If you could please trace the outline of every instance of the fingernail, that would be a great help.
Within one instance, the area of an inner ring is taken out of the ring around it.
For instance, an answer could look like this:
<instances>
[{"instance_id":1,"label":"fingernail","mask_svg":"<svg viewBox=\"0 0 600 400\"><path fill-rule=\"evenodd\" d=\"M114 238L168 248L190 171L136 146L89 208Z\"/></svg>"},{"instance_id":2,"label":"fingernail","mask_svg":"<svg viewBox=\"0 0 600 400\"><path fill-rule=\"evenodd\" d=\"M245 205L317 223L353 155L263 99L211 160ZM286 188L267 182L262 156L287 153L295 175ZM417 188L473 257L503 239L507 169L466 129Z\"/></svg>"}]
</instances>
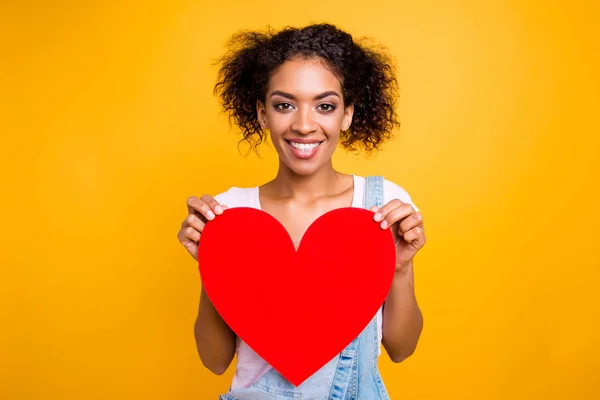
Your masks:
<instances>
[{"instance_id":1,"label":"fingernail","mask_svg":"<svg viewBox=\"0 0 600 400\"><path fill-rule=\"evenodd\" d=\"M377 212L374 216L374 220L377 221L381 220L382 216L382 214L378 213Z\"/></svg>"},{"instance_id":2,"label":"fingernail","mask_svg":"<svg viewBox=\"0 0 600 400\"><path fill-rule=\"evenodd\" d=\"M382 229L386 229L388 225L387 221L385 219L380 225Z\"/></svg>"},{"instance_id":3,"label":"fingernail","mask_svg":"<svg viewBox=\"0 0 600 400\"><path fill-rule=\"evenodd\" d=\"M218 214L221 214L223 212L223 208L219 205L218 204L215 208L215 212Z\"/></svg>"},{"instance_id":4,"label":"fingernail","mask_svg":"<svg viewBox=\"0 0 600 400\"><path fill-rule=\"evenodd\" d=\"M215 214L211 211L208 211L207 213L207 217L210 221L211 220L215 218Z\"/></svg>"}]
</instances>

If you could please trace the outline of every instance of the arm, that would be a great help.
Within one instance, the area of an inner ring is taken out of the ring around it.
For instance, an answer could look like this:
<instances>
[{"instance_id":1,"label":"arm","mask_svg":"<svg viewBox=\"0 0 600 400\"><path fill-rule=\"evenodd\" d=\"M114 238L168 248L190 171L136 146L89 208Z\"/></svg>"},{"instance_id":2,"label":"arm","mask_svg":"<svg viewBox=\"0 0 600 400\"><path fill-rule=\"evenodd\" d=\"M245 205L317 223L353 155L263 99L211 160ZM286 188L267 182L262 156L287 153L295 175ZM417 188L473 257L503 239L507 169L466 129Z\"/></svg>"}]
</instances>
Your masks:
<instances>
[{"instance_id":1,"label":"arm","mask_svg":"<svg viewBox=\"0 0 600 400\"><path fill-rule=\"evenodd\" d=\"M204 289L202 287L198 314L194 329L197 350L203 365L217 375L223 374L227 369L231 363L234 357L236 348L236 335L223 320L208 297Z\"/></svg>"},{"instance_id":2,"label":"arm","mask_svg":"<svg viewBox=\"0 0 600 400\"><path fill-rule=\"evenodd\" d=\"M393 362L398 363L404 360L413 354L416 348L423 326L423 317L417 303L414 288L414 274L412 261L409 266L395 274L390 292L384 304L383 313L382 344Z\"/></svg>"},{"instance_id":3,"label":"arm","mask_svg":"<svg viewBox=\"0 0 600 400\"><path fill-rule=\"evenodd\" d=\"M203 365L214 373L220 375L226 371L234 357L236 348L236 336L220 316L202 286L198 314L195 322L194 331L197 350ZM188 215L182 224L178 236L179 240L196 261L198 260L198 248L200 239L206 223L222 213L227 207L208 195L199 198L192 196L187 201Z\"/></svg>"},{"instance_id":4,"label":"arm","mask_svg":"<svg viewBox=\"0 0 600 400\"><path fill-rule=\"evenodd\" d=\"M382 229L392 228L396 246L396 268L391 289L383 307L382 330L382 343L393 362L400 362L407 358L414 353L423 327L423 317L417 303L414 288L414 280L413 259L416 254L424 245L426 240L424 232L422 215L409 203L405 203L398 199L394 199L381 208L373 207L375 221L380 222Z\"/></svg>"}]
</instances>

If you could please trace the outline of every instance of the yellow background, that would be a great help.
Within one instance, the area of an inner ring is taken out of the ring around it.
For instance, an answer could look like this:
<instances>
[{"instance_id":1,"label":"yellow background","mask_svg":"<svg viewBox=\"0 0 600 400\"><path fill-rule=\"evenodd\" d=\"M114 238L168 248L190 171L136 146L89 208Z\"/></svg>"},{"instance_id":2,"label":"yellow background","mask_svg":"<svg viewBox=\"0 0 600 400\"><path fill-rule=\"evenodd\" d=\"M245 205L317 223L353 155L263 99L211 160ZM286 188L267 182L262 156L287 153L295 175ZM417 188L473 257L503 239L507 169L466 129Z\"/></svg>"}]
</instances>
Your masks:
<instances>
[{"instance_id":1,"label":"yellow background","mask_svg":"<svg viewBox=\"0 0 600 400\"><path fill-rule=\"evenodd\" d=\"M368 36L387 46L399 64L401 129L398 137L373 159L340 151L334 161L341 170L363 175L380 173L407 189L424 214L429 242L415 262L418 296L426 324L416 354L401 365L382 357L381 368L392 399L600 399L600 311L598 223L600 73L599 1L342 1L126 1L3 1L1 10L0 153L2 192L0 376L0 399L214 399L229 386L234 369L215 377L201 366L192 336L200 285L195 263L176 239L188 196L259 184L275 174L276 156L270 147L244 159L237 150L237 138L211 92L217 72L211 62L223 53L225 40L235 31L330 21L358 36Z\"/></svg>"}]
</instances>

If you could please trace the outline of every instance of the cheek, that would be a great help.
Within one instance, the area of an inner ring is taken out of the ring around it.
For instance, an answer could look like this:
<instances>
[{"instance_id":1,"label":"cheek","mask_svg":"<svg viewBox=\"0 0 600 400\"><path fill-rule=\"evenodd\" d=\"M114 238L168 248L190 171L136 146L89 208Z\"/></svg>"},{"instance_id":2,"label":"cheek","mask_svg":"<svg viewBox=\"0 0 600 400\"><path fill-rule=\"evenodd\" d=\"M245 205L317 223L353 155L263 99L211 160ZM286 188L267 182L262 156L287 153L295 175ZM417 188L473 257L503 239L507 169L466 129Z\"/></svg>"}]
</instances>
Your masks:
<instances>
[{"instance_id":1,"label":"cheek","mask_svg":"<svg viewBox=\"0 0 600 400\"><path fill-rule=\"evenodd\" d=\"M342 126L343 118L336 117L334 118L328 118L322 121L321 126L330 140L332 141L336 141L339 139L340 133Z\"/></svg>"},{"instance_id":2,"label":"cheek","mask_svg":"<svg viewBox=\"0 0 600 400\"><path fill-rule=\"evenodd\" d=\"M268 127L272 137L277 137L283 135L287 129L290 123L284 114L280 114L272 112L268 114L267 119L268 117Z\"/></svg>"}]
</instances>

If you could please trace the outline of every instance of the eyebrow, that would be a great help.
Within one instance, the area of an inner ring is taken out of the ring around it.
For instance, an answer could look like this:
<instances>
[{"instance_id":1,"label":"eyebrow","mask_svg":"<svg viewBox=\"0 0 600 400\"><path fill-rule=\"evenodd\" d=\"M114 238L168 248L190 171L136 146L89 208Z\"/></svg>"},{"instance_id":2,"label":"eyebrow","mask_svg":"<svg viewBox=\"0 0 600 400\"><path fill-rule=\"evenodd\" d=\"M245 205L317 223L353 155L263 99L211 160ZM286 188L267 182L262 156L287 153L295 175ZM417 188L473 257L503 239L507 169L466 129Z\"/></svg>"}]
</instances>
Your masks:
<instances>
[{"instance_id":1,"label":"eyebrow","mask_svg":"<svg viewBox=\"0 0 600 400\"><path fill-rule=\"evenodd\" d=\"M337 97L340 98L340 96L337 92L333 91L326 91L314 97L314 100L320 100L324 98L332 95ZM295 96L292 94L277 90L273 92L272 93L270 97L277 95L293 100L297 100Z\"/></svg>"}]
</instances>

